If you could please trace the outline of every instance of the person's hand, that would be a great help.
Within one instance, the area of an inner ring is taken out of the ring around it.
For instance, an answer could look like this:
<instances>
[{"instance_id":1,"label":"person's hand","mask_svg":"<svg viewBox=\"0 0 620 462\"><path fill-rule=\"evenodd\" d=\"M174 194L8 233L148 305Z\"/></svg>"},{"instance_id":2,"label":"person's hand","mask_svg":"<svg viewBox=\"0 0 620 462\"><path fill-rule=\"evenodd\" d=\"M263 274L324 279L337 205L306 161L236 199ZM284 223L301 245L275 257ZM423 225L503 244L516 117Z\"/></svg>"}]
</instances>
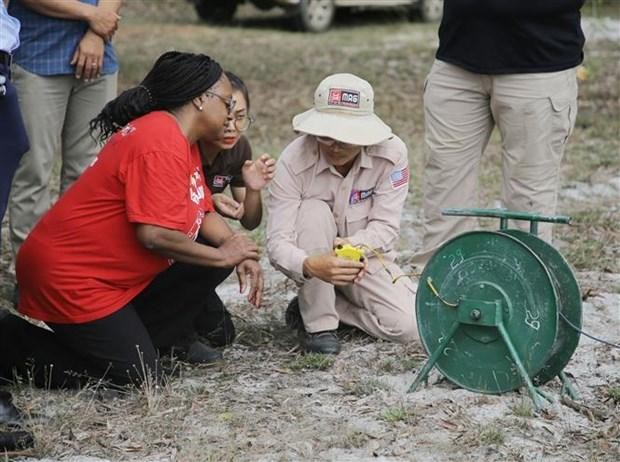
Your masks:
<instances>
[{"instance_id":1,"label":"person's hand","mask_svg":"<svg viewBox=\"0 0 620 462\"><path fill-rule=\"evenodd\" d=\"M5 96L7 91L6 86L6 82L7 80L5 76L1 74L0 75L0 97L4 97Z\"/></svg>"},{"instance_id":2,"label":"person's hand","mask_svg":"<svg viewBox=\"0 0 620 462\"><path fill-rule=\"evenodd\" d=\"M244 205L236 201L232 198L222 193L212 194L213 203L216 210L220 215L237 220L239 220L243 217L244 213Z\"/></svg>"},{"instance_id":3,"label":"person's hand","mask_svg":"<svg viewBox=\"0 0 620 462\"><path fill-rule=\"evenodd\" d=\"M361 262L338 257L333 253L312 256L305 259L303 265L303 273L308 277L316 277L324 281L337 286L348 285L353 284L360 281L365 274L367 266L367 259Z\"/></svg>"},{"instance_id":4,"label":"person's hand","mask_svg":"<svg viewBox=\"0 0 620 462\"><path fill-rule=\"evenodd\" d=\"M98 7L93 9L92 13L88 20L89 28L96 34L106 41L110 41L117 29L121 16L115 12L107 10L103 10Z\"/></svg>"},{"instance_id":5,"label":"person's hand","mask_svg":"<svg viewBox=\"0 0 620 462\"><path fill-rule=\"evenodd\" d=\"M75 67L75 78L82 79L87 82L95 79L99 77L103 63L105 45L103 39L92 31L87 31L79 43L74 53L70 64Z\"/></svg>"},{"instance_id":6,"label":"person's hand","mask_svg":"<svg viewBox=\"0 0 620 462\"><path fill-rule=\"evenodd\" d=\"M276 162L272 157L267 154L264 154L253 161L247 159L242 167L242 174L245 185L248 189L258 191L264 188L273 178L275 174Z\"/></svg>"},{"instance_id":7,"label":"person's hand","mask_svg":"<svg viewBox=\"0 0 620 462\"><path fill-rule=\"evenodd\" d=\"M259 255L258 246L247 236L241 233L236 233L227 238L218 248L220 252L224 267L232 267L237 265L244 260L248 259L259 260Z\"/></svg>"},{"instance_id":8,"label":"person's hand","mask_svg":"<svg viewBox=\"0 0 620 462\"><path fill-rule=\"evenodd\" d=\"M249 281L249 289L247 299L255 308L260 308L262 300L263 285L264 283L262 269L256 260L248 259L238 264L236 268L239 284L240 293L244 292Z\"/></svg>"}]
</instances>

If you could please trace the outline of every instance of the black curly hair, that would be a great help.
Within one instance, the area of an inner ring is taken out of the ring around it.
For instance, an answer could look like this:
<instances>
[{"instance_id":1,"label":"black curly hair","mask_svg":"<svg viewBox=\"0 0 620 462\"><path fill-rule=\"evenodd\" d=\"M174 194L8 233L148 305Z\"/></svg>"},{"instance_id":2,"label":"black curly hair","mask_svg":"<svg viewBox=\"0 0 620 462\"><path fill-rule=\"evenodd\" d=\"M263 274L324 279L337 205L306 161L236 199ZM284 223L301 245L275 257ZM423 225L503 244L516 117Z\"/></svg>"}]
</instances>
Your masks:
<instances>
[{"instance_id":1,"label":"black curly hair","mask_svg":"<svg viewBox=\"0 0 620 462\"><path fill-rule=\"evenodd\" d=\"M119 96L107 103L101 112L90 123L90 135L103 144L111 135L131 121L150 112L158 110L171 110L182 106L212 87L220 78L223 72L221 66L207 55L172 51L163 54L159 57L149 72L140 84L123 92Z\"/></svg>"}]
</instances>

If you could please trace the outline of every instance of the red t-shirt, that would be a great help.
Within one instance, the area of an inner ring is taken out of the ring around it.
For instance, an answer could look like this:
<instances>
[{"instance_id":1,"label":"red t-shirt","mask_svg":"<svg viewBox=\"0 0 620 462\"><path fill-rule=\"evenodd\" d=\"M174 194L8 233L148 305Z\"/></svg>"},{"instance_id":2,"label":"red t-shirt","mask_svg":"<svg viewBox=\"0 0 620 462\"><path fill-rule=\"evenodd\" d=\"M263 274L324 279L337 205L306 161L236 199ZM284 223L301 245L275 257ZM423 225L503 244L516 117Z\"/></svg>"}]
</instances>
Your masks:
<instances>
[{"instance_id":1,"label":"red t-shirt","mask_svg":"<svg viewBox=\"0 0 620 462\"><path fill-rule=\"evenodd\" d=\"M54 323L82 323L102 318L116 311L128 303L150 283L154 277L173 262L147 249L137 240L135 224L149 224L180 231L195 240L206 211L213 211L211 196L204 183L199 152L196 146L190 146L173 116L165 112L153 112L133 121L112 137L92 164L43 217L24 242L17 257L16 270L20 293L19 311L33 318Z\"/></svg>"}]
</instances>

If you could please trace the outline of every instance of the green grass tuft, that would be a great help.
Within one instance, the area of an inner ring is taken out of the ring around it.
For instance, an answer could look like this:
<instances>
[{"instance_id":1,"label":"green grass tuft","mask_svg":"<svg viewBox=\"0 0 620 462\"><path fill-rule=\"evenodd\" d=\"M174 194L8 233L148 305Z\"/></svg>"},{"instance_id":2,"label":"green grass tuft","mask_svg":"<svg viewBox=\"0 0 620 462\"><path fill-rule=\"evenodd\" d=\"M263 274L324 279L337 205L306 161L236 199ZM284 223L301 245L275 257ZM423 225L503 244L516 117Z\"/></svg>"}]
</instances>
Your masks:
<instances>
[{"instance_id":1,"label":"green grass tuft","mask_svg":"<svg viewBox=\"0 0 620 462\"><path fill-rule=\"evenodd\" d=\"M331 355L326 355L318 353L307 353L309 354L301 355L289 363L289 367L293 370L327 370L334 364L335 358Z\"/></svg>"}]
</instances>

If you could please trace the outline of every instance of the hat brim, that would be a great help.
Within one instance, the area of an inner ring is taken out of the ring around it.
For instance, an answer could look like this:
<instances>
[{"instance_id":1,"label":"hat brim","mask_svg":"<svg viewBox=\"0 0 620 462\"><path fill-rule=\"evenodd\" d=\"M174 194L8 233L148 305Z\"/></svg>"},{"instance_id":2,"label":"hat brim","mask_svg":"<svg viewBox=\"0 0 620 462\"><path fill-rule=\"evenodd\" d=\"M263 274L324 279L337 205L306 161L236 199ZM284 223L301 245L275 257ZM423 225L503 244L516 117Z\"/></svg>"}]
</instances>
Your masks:
<instances>
[{"instance_id":1,"label":"hat brim","mask_svg":"<svg viewBox=\"0 0 620 462\"><path fill-rule=\"evenodd\" d=\"M292 123L295 131L316 136L328 137L345 143L363 146L368 146L380 143L388 139L392 136L392 129L374 114L364 115L344 115L341 113L332 113L323 111L319 112L313 108L295 116Z\"/></svg>"}]
</instances>

